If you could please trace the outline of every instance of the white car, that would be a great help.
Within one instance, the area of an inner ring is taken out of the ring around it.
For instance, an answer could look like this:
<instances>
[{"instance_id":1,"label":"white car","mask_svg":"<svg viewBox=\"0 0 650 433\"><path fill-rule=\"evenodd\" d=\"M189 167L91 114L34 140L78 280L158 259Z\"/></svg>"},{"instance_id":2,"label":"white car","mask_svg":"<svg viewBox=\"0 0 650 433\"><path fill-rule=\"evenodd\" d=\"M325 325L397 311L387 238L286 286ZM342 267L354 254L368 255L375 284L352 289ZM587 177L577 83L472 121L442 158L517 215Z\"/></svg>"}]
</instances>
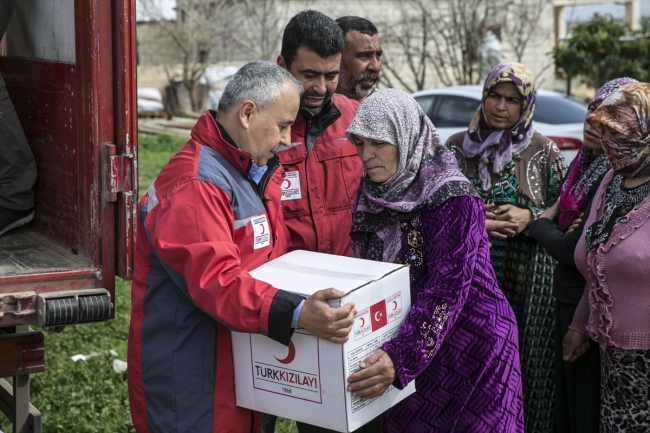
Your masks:
<instances>
[{"instance_id":1,"label":"white car","mask_svg":"<svg viewBox=\"0 0 650 433\"><path fill-rule=\"evenodd\" d=\"M543 90L536 90L536 105L533 117L534 127L537 132L552 139L562 151L567 161L567 165L572 161L583 142L583 125L588 105L558 92ZM472 118L481 101L482 93L482 86L476 85L468 85L424 90L411 94L432 121L440 135L443 143L453 134L467 129Z\"/></svg>"}]
</instances>

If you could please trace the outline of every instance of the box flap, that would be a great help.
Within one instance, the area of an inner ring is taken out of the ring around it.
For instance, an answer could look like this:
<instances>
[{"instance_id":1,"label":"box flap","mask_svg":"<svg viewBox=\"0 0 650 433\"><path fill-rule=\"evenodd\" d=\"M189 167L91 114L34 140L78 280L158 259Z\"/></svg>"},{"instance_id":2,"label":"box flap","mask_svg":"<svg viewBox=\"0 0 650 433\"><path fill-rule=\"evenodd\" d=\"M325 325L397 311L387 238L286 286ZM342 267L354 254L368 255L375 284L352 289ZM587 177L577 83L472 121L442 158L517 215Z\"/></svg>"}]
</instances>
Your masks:
<instances>
[{"instance_id":1,"label":"box flap","mask_svg":"<svg viewBox=\"0 0 650 433\"><path fill-rule=\"evenodd\" d=\"M399 264L393 264L300 250L296 250L267 263L250 272L253 277L271 284L275 287L287 291L308 296L319 290L330 288L335 288L348 294L356 289L381 278L404 266Z\"/></svg>"}]
</instances>

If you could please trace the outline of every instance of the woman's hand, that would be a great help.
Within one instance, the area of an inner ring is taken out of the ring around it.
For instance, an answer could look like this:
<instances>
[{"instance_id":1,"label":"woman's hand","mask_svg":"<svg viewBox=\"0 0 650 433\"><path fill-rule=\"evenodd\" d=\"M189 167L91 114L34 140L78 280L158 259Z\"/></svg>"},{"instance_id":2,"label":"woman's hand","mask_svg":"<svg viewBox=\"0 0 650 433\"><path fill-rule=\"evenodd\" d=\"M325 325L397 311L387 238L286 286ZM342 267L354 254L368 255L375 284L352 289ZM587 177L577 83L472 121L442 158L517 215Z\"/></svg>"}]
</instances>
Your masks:
<instances>
[{"instance_id":1,"label":"woman's hand","mask_svg":"<svg viewBox=\"0 0 650 433\"><path fill-rule=\"evenodd\" d=\"M495 221L495 215L492 211L496 205L492 204L484 204L484 210L486 213L486 219L485 226L488 236L500 239L505 239L516 235L517 224L506 221Z\"/></svg>"},{"instance_id":2,"label":"woman's hand","mask_svg":"<svg viewBox=\"0 0 650 433\"><path fill-rule=\"evenodd\" d=\"M347 389L351 392L354 397L360 397L365 400L381 396L394 381L396 377L395 369L392 361L388 355L381 349L377 349L360 364L360 370L348 377L349 384Z\"/></svg>"},{"instance_id":3,"label":"woman's hand","mask_svg":"<svg viewBox=\"0 0 650 433\"><path fill-rule=\"evenodd\" d=\"M523 232L533 221L533 215L531 210L526 208L527 209L520 208L509 204L500 206L494 211L495 219L498 221L509 221L517 224L516 232L519 233Z\"/></svg>"},{"instance_id":4,"label":"woman's hand","mask_svg":"<svg viewBox=\"0 0 650 433\"><path fill-rule=\"evenodd\" d=\"M499 221L492 219L486 219L485 223L485 227L487 232L489 236L500 239L504 239L515 236L517 233L517 229L518 225L515 223L507 221Z\"/></svg>"},{"instance_id":5,"label":"woman's hand","mask_svg":"<svg viewBox=\"0 0 650 433\"><path fill-rule=\"evenodd\" d=\"M486 214L486 219L490 220L494 220L495 218L495 216L493 212L495 205L496 204L484 204L484 210Z\"/></svg>"},{"instance_id":6,"label":"woman's hand","mask_svg":"<svg viewBox=\"0 0 650 433\"><path fill-rule=\"evenodd\" d=\"M572 330L568 330L562 342L563 360L569 362L573 362L587 351L590 345L589 337L577 331Z\"/></svg>"},{"instance_id":7,"label":"woman's hand","mask_svg":"<svg viewBox=\"0 0 650 433\"><path fill-rule=\"evenodd\" d=\"M541 214L540 218L546 218L550 220L552 222L556 219L558 211L559 205L559 198L552 206L548 208Z\"/></svg>"},{"instance_id":8,"label":"woman's hand","mask_svg":"<svg viewBox=\"0 0 650 433\"><path fill-rule=\"evenodd\" d=\"M584 213L581 213L572 223L566 232L567 235L570 234L576 230L580 225L582 223L582 219L584 215Z\"/></svg>"}]
</instances>

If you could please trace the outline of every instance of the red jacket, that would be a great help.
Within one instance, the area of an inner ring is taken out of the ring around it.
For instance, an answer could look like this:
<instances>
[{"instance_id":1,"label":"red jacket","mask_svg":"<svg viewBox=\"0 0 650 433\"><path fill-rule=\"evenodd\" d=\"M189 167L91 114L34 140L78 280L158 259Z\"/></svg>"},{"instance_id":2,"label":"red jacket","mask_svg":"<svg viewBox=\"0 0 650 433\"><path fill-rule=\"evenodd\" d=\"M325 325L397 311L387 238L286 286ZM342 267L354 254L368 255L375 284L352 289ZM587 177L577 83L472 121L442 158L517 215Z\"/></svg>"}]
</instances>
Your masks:
<instances>
[{"instance_id":1,"label":"red jacket","mask_svg":"<svg viewBox=\"0 0 650 433\"><path fill-rule=\"evenodd\" d=\"M352 221L351 206L355 197L362 173L362 164L355 147L347 140L345 132L353 118L359 103L342 96L335 95L329 105L316 117L301 109L302 116L298 116L292 128L291 148L281 148L278 155L287 175L283 184L283 213L290 236L289 251L299 249L350 256L350 232ZM311 152L307 155L306 140L312 142L316 139Z\"/></svg>"},{"instance_id":2,"label":"red jacket","mask_svg":"<svg viewBox=\"0 0 650 433\"><path fill-rule=\"evenodd\" d=\"M258 332L285 344L290 341L293 312L302 298L277 289L250 276L248 271L286 252L286 236L279 204L284 171L274 157L258 186L246 177L250 166L250 155L237 149L225 139L210 112L201 117L192 131L192 139L166 165L139 204L136 264L132 288L132 311L128 350L128 375L131 412L137 432L199 432L248 433L259 429L261 415L236 406L231 348L231 331Z\"/></svg>"}]
</instances>

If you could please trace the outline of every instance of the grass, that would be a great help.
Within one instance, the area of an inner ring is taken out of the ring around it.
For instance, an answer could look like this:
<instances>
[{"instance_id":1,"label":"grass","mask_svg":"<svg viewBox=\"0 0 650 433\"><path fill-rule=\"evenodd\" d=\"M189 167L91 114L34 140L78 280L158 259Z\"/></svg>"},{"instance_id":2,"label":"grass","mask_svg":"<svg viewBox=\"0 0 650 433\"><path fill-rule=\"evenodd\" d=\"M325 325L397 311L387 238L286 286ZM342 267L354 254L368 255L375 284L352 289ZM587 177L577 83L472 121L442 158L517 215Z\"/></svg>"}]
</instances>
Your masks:
<instances>
[{"instance_id":1,"label":"grass","mask_svg":"<svg viewBox=\"0 0 650 433\"><path fill-rule=\"evenodd\" d=\"M43 431L47 433L118 433L134 431L129 412L126 373L116 373L113 369L114 359L126 360L128 330L130 319L130 284L116 277L115 319L108 322L67 327L62 333L58 334L49 329L45 329L46 372L31 376L31 388L32 404L43 413ZM185 143L187 139L166 135L138 137L140 198L153 181L162 167ZM278 418L275 433L297 433L295 422ZM8 433L13 430L9 422L0 412L0 430ZM71 355L97 353L86 361L71 361Z\"/></svg>"}]
</instances>

